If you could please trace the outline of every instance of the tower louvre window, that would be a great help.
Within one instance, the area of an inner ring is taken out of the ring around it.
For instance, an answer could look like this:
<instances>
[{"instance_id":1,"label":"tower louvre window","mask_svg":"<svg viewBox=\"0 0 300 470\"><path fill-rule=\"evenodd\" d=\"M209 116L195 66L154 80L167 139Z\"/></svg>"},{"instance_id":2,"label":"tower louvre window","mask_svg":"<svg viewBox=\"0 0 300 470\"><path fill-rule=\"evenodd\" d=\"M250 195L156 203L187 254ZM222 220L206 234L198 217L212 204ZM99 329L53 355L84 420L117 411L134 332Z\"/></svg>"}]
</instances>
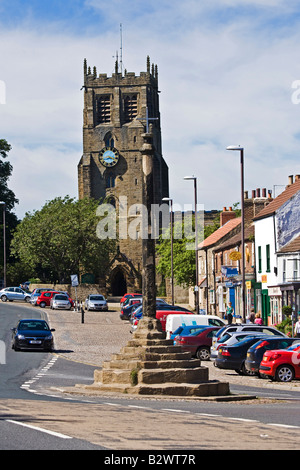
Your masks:
<instances>
[{"instance_id":1,"label":"tower louvre window","mask_svg":"<svg viewBox=\"0 0 300 470\"><path fill-rule=\"evenodd\" d=\"M125 122L129 122L133 120L137 115L137 94L133 94L131 95L125 95L124 98L124 118Z\"/></svg>"},{"instance_id":2,"label":"tower louvre window","mask_svg":"<svg viewBox=\"0 0 300 470\"><path fill-rule=\"evenodd\" d=\"M103 95L97 98L96 117L97 124L111 122L110 95Z\"/></svg>"}]
</instances>

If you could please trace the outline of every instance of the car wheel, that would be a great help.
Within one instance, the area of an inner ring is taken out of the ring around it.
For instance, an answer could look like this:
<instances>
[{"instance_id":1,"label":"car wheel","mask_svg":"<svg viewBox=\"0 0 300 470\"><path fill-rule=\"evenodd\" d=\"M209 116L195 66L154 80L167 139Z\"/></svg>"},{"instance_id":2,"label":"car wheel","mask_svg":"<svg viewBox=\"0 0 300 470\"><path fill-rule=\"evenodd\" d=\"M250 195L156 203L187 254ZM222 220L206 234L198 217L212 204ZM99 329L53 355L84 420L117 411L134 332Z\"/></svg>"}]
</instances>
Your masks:
<instances>
[{"instance_id":1,"label":"car wheel","mask_svg":"<svg viewBox=\"0 0 300 470\"><path fill-rule=\"evenodd\" d=\"M30 297L25 297L25 302L28 303L30 302Z\"/></svg>"},{"instance_id":2,"label":"car wheel","mask_svg":"<svg viewBox=\"0 0 300 470\"><path fill-rule=\"evenodd\" d=\"M196 355L197 358L204 361L208 361L210 358L210 352L207 347L202 347L197 350Z\"/></svg>"},{"instance_id":3,"label":"car wheel","mask_svg":"<svg viewBox=\"0 0 300 470\"><path fill-rule=\"evenodd\" d=\"M40 305L41 308L45 308L46 307L46 303L45 302L41 302Z\"/></svg>"},{"instance_id":4,"label":"car wheel","mask_svg":"<svg viewBox=\"0 0 300 470\"><path fill-rule=\"evenodd\" d=\"M6 295L2 295L1 298L2 301L5 302L7 301L7 296Z\"/></svg>"},{"instance_id":5,"label":"car wheel","mask_svg":"<svg viewBox=\"0 0 300 470\"><path fill-rule=\"evenodd\" d=\"M287 365L282 365L278 367L276 371L275 380L281 382L289 382L293 380L294 376L294 370L291 366Z\"/></svg>"}]
</instances>

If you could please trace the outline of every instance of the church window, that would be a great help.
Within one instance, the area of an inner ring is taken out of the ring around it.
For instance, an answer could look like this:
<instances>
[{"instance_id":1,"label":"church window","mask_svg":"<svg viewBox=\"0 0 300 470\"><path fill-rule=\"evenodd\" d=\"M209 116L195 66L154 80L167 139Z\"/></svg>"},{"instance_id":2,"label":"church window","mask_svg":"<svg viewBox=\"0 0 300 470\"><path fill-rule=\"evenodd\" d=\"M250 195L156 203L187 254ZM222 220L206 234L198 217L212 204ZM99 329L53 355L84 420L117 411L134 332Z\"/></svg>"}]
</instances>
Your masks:
<instances>
[{"instance_id":1,"label":"church window","mask_svg":"<svg viewBox=\"0 0 300 470\"><path fill-rule=\"evenodd\" d=\"M106 188L114 188L115 186L115 181L116 179L114 174L113 173L109 173L106 177Z\"/></svg>"},{"instance_id":2,"label":"church window","mask_svg":"<svg viewBox=\"0 0 300 470\"><path fill-rule=\"evenodd\" d=\"M105 145L106 147L110 147L113 148L114 146L114 139L111 133L107 133L109 134L106 134L104 141L105 141Z\"/></svg>"},{"instance_id":3,"label":"church window","mask_svg":"<svg viewBox=\"0 0 300 470\"><path fill-rule=\"evenodd\" d=\"M110 95L102 95L97 98L96 115L96 122L97 124L106 123L111 121L110 114Z\"/></svg>"},{"instance_id":4,"label":"church window","mask_svg":"<svg viewBox=\"0 0 300 470\"><path fill-rule=\"evenodd\" d=\"M124 118L125 122L129 122L133 120L133 119L137 117L137 94L134 94L130 95L125 95L124 98Z\"/></svg>"}]
</instances>

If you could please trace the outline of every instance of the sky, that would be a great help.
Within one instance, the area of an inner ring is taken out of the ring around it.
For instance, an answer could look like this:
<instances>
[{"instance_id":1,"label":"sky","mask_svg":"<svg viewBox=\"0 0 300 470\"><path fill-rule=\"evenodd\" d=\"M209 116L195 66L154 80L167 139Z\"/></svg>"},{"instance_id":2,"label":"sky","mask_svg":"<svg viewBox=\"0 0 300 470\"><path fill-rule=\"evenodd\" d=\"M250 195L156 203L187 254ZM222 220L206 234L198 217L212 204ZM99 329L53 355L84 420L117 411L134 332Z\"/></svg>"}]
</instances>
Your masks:
<instances>
[{"instance_id":1,"label":"sky","mask_svg":"<svg viewBox=\"0 0 300 470\"><path fill-rule=\"evenodd\" d=\"M288 182L288 176L300 174L300 2L296 0L172 0L63 0L0 0L0 138L5 138L13 147L8 157L14 169L9 184L19 201L15 211L21 220L27 212L40 209L47 201L59 196L78 197L77 166L82 154L83 62L85 57L90 67L97 66L97 73L113 73L116 54L120 54L120 24L122 24L122 49L123 67L137 74L146 70L147 54L158 67L163 155L169 167L170 198L181 207L193 202L193 182L182 180L185 175L197 176L198 204L204 204L204 210L222 209L240 201L240 167L239 152L226 151L228 145L241 145L244 149L245 190L265 188L277 196Z\"/></svg>"}]
</instances>

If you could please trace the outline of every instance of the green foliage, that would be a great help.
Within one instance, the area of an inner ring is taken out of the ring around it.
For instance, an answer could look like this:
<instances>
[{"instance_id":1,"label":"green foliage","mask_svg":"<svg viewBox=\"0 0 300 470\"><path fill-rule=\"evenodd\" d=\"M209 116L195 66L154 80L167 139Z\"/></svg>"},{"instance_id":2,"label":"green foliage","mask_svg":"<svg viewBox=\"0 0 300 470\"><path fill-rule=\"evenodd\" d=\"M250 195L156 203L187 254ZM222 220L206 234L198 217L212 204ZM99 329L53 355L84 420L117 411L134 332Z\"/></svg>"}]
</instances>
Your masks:
<instances>
[{"instance_id":1,"label":"green foliage","mask_svg":"<svg viewBox=\"0 0 300 470\"><path fill-rule=\"evenodd\" d=\"M67 196L63 198L56 198L46 203L41 210L26 214L24 218L17 228L12 243L12 252L19 258L23 265L31 272L31 276L39 277L44 280L64 282L69 282L71 274L82 272L91 272L98 277L104 276L110 261L110 256L114 253L116 246L116 240L100 240L96 235L96 228L100 218L96 216L96 210L98 206L98 202L92 199L75 200Z\"/></svg>"}]
</instances>

